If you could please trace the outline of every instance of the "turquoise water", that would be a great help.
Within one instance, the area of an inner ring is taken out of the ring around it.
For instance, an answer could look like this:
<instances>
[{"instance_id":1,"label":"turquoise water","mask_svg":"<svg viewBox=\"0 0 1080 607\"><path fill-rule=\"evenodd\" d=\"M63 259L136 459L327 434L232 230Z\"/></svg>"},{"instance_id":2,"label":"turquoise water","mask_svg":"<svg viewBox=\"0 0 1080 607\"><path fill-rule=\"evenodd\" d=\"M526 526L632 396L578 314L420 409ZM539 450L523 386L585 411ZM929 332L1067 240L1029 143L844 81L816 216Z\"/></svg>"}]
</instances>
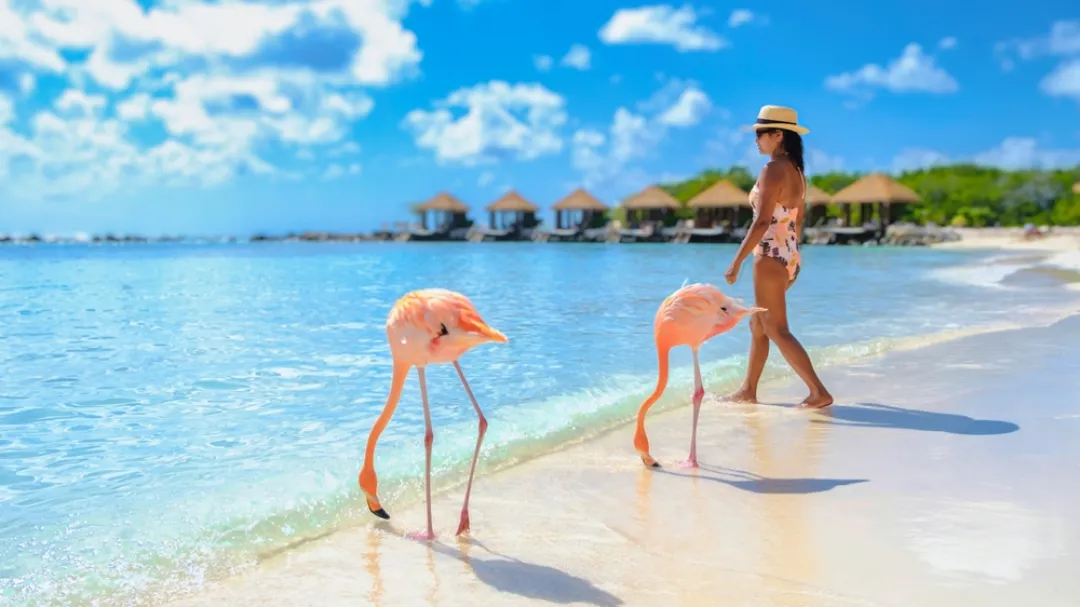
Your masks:
<instances>
[{"instance_id":1,"label":"turquoise water","mask_svg":"<svg viewBox=\"0 0 1080 607\"><path fill-rule=\"evenodd\" d=\"M659 301L686 281L712 281L734 295L752 300L749 264L736 286L728 288L721 277L736 247L378 243L350 245L285 243L253 245L46 246L0 248L0 564L0 604L73 604L99 598L103 604L152 604L296 541L367 516L356 483L366 436L385 399L391 370L383 323L392 302L410 289L439 286L467 293L487 321L510 336L510 345L486 345L464 356L462 366L491 424L484 451L485 466L511 461L629 418L656 378L651 322ZM987 279L1000 264L987 253L915 249L806 247L803 274L790 293L789 312L794 332L823 364L890 348L906 337L1007 322L1039 320L1072 301L1061 289L1002 287ZM415 374L377 451L383 503L392 514L417 493L423 474L423 419ZM475 442L476 419L451 366L428 372L435 431L435 472L448 482L459 480ZM718 390L741 377L748 333L742 325L702 349L707 386ZM689 351L675 353L676 382L666 397L669 405L687 401ZM783 361L775 354L769 364L782 373Z\"/></svg>"}]
</instances>

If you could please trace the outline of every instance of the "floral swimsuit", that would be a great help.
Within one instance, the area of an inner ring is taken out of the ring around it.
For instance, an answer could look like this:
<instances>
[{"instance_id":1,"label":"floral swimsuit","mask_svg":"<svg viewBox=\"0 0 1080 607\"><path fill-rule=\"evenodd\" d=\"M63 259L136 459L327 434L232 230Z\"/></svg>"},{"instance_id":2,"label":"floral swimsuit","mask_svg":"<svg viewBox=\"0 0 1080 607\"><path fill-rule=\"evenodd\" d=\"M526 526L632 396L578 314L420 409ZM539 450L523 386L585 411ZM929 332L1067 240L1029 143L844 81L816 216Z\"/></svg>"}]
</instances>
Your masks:
<instances>
[{"instance_id":1,"label":"floral swimsuit","mask_svg":"<svg viewBox=\"0 0 1080 607\"><path fill-rule=\"evenodd\" d=\"M777 203L774 208L770 224L760 242L753 250L755 255L774 258L786 266L789 276L789 285L795 281L801 269L801 259L798 247L798 239L795 229L799 214L798 210L790 210ZM758 214L760 199L759 187L756 183L750 193L749 198L756 219Z\"/></svg>"}]
</instances>

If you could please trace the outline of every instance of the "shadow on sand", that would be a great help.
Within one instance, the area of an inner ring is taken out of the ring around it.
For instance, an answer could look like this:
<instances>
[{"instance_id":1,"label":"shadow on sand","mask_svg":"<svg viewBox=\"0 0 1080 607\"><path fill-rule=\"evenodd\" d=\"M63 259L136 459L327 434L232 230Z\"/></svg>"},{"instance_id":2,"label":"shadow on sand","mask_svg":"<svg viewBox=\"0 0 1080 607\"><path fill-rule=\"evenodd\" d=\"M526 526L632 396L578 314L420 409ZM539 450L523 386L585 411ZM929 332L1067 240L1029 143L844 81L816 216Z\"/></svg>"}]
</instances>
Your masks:
<instances>
[{"instance_id":1,"label":"shadow on sand","mask_svg":"<svg viewBox=\"0 0 1080 607\"><path fill-rule=\"evenodd\" d=\"M868 482L868 479L830 479L808 478L769 478L745 471L701 464L699 470L713 473L707 474L684 472L661 468L656 468L652 471L677 476L702 479L720 483L742 490L760 494L808 494L825 492L838 487Z\"/></svg>"},{"instance_id":2,"label":"shadow on sand","mask_svg":"<svg viewBox=\"0 0 1080 607\"><path fill-rule=\"evenodd\" d=\"M1019 430L1019 425L1008 421L975 419L964 415L901 408L886 405L867 403L858 403L851 405L841 405L835 404L827 408L813 411L818 417L811 419L812 423L818 423L842 426L897 429L947 433L961 435L994 435L1007 434ZM771 406L794 408L793 404L772 404Z\"/></svg>"},{"instance_id":3,"label":"shadow on sand","mask_svg":"<svg viewBox=\"0 0 1080 607\"><path fill-rule=\"evenodd\" d=\"M574 576L552 567L533 564L493 552L476 539L467 539L458 543L463 549L455 548L437 541L430 542L427 547L434 552L460 561L472 570L478 580L496 590L517 595L526 598L557 604L586 604L601 607L615 607L625 604L622 600L598 587L588 580ZM387 523L378 523L376 527L390 534L400 536L400 532ZM496 558L479 558L471 554L471 547L479 548Z\"/></svg>"}]
</instances>

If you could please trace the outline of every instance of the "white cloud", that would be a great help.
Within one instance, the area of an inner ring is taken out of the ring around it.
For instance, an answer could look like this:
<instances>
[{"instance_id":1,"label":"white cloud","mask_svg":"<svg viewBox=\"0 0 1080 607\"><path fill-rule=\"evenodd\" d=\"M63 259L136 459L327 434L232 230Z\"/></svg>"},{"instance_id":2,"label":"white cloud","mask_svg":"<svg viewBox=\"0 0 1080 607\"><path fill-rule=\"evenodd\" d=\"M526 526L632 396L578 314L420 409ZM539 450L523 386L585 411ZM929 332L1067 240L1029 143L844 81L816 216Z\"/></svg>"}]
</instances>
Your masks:
<instances>
[{"instance_id":1,"label":"white cloud","mask_svg":"<svg viewBox=\"0 0 1080 607\"><path fill-rule=\"evenodd\" d=\"M1042 91L1048 95L1069 97L1080 102L1080 58L1060 63L1055 70L1042 79L1039 86Z\"/></svg>"},{"instance_id":2,"label":"white cloud","mask_svg":"<svg viewBox=\"0 0 1080 607\"><path fill-rule=\"evenodd\" d=\"M479 175L477 182L477 186L482 188L490 185L494 182L495 178L494 173L486 171Z\"/></svg>"},{"instance_id":3,"label":"white cloud","mask_svg":"<svg viewBox=\"0 0 1080 607\"><path fill-rule=\"evenodd\" d=\"M361 174L362 168L359 163L353 163L347 166L347 167L336 163L329 166L322 175L322 179L328 181L338 179L347 175L354 176Z\"/></svg>"},{"instance_id":4,"label":"white cloud","mask_svg":"<svg viewBox=\"0 0 1080 607\"><path fill-rule=\"evenodd\" d=\"M815 148L807 148L804 158L807 175L814 175L845 170L846 163L842 156L828 154L822 150Z\"/></svg>"},{"instance_id":5,"label":"white cloud","mask_svg":"<svg viewBox=\"0 0 1080 607\"><path fill-rule=\"evenodd\" d=\"M707 95L693 84L682 92L675 103L659 116L659 121L663 124L671 126L686 127L698 124L713 106Z\"/></svg>"},{"instance_id":6,"label":"white cloud","mask_svg":"<svg viewBox=\"0 0 1080 607\"><path fill-rule=\"evenodd\" d=\"M14 102L4 94L0 93L0 127L2 127L13 120L14 120L15 116Z\"/></svg>"},{"instance_id":7,"label":"white cloud","mask_svg":"<svg viewBox=\"0 0 1080 607\"><path fill-rule=\"evenodd\" d=\"M938 151L924 148L907 148L899 152L892 160L892 170L897 173L940 165L948 164L950 160L948 156Z\"/></svg>"},{"instance_id":8,"label":"white cloud","mask_svg":"<svg viewBox=\"0 0 1080 607\"><path fill-rule=\"evenodd\" d=\"M446 99L438 101L432 111L414 109L405 116L402 124L414 137L418 147L433 150L438 163L457 163L469 166L494 162L504 158L530 160L561 151L563 144L559 131L566 122L565 99L537 83L512 85L502 81L492 81L453 91Z\"/></svg>"},{"instance_id":9,"label":"white cloud","mask_svg":"<svg viewBox=\"0 0 1080 607\"><path fill-rule=\"evenodd\" d=\"M98 95L88 95L84 91L73 89L67 89L62 94L54 103L54 107L62 114L69 115L94 116L98 115L107 106L107 101L105 97Z\"/></svg>"},{"instance_id":10,"label":"white cloud","mask_svg":"<svg viewBox=\"0 0 1080 607\"><path fill-rule=\"evenodd\" d=\"M729 17L728 24L729 28L737 28L753 21L755 16L752 11L745 9L734 9Z\"/></svg>"},{"instance_id":11,"label":"white cloud","mask_svg":"<svg viewBox=\"0 0 1080 607\"><path fill-rule=\"evenodd\" d=\"M632 112L621 106L615 112L607 134L594 129L580 129L573 135L571 159L573 167L583 174L582 184L586 187L594 187L599 184L609 183L618 178L625 172L627 164L636 159L642 158L660 142L664 135L663 127L652 123L643 116Z\"/></svg>"},{"instance_id":12,"label":"white cloud","mask_svg":"<svg viewBox=\"0 0 1080 607\"><path fill-rule=\"evenodd\" d=\"M995 45L995 51L1007 69L1011 69L1014 55L1024 60L1029 60L1042 56L1062 56L1080 53L1080 20L1054 22L1051 26L1050 32L1046 35L1029 38L1014 38L1000 42Z\"/></svg>"},{"instance_id":13,"label":"white cloud","mask_svg":"<svg viewBox=\"0 0 1080 607\"><path fill-rule=\"evenodd\" d=\"M372 113L374 102L365 89L387 86L414 74L422 57L414 34L402 26L410 0L320 0L232 1L172 0L147 10L135 0L41 0L38 4L21 0L0 0L0 63L16 66L12 75L24 94L35 89L38 74L51 73L65 76L70 85L52 104L52 110L26 116L20 125L9 119L0 125L0 173L10 177L3 186L31 198L77 193L87 198L138 183L218 183L240 173L284 174L260 157L270 148L293 147L297 156L312 146L326 146L324 153L331 157L348 153L345 140L353 123ZM166 139L142 140L128 130L128 123L161 121ZM107 97L96 93L102 87L110 93ZM341 165L347 174L354 165ZM96 192L81 192L83 185Z\"/></svg>"},{"instance_id":14,"label":"white cloud","mask_svg":"<svg viewBox=\"0 0 1080 607\"><path fill-rule=\"evenodd\" d=\"M890 62L886 68L876 64L867 64L855 71L827 77L824 85L831 90L860 95L870 97L874 88L882 88L897 93L909 93L916 92L936 94L954 93L959 90L959 85L949 73L937 65L933 57L923 53L921 46L915 43L909 43L905 48L900 57Z\"/></svg>"},{"instance_id":15,"label":"white cloud","mask_svg":"<svg viewBox=\"0 0 1080 607\"><path fill-rule=\"evenodd\" d=\"M117 105L116 110L117 116L123 120L131 122L140 121L146 119L150 111L151 97L145 93L139 93L125 100Z\"/></svg>"},{"instance_id":16,"label":"white cloud","mask_svg":"<svg viewBox=\"0 0 1080 607\"><path fill-rule=\"evenodd\" d=\"M711 106L707 96L694 83L673 79L640 105L638 114L624 107L617 108L606 134L594 128L581 128L574 133L571 142L571 165L583 174L583 185L590 187L619 180L626 181L631 172L634 182L641 181L642 171L627 167L635 160L645 158L662 142L671 127L687 127L696 124Z\"/></svg>"},{"instance_id":17,"label":"white cloud","mask_svg":"<svg viewBox=\"0 0 1080 607\"><path fill-rule=\"evenodd\" d=\"M15 11L12 0L0 0L0 60L7 59L19 61L39 70L57 73L63 72L67 64L55 48L39 40L34 36L22 14Z\"/></svg>"},{"instance_id":18,"label":"white cloud","mask_svg":"<svg viewBox=\"0 0 1080 607\"><path fill-rule=\"evenodd\" d=\"M954 162L967 162L1011 170L1036 168L1045 169L1068 168L1080 164L1080 149L1056 148L1045 148L1033 137L1007 137L999 144L991 148L972 154L953 157L935 150L920 148L904 149L893 158L893 169L897 171L910 170Z\"/></svg>"},{"instance_id":19,"label":"white cloud","mask_svg":"<svg viewBox=\"0 0 1080 607\"><path fill-rule=\"evenodd\" d=\"M952 49L956 47L958 43L957 38L953 36L948 36L940 40L938 45L940 49L944 50L948 50Z\"/></svg>"},{"instance_id":20,"label":"white cloud","mask_svg":"<svg viewBox=\"0 0 1080 607\"><path fill-rule=\"evenodd\" d=\"M1075 166L1080 163L1080 149L1041 148L1035 138L1027 137L1008 137L995 147L976 154L972 159L977 163L1011 169L1036 168L1048 169L1053 168L1065 168Z\"/></svg>"},{"instance_id":21,"label":"white cloud","mask_svg":"<svg viewBox=\"0 0 1080 607\"><path fill-rule=\"evenodd\" d=\"M605 44L664 44L673 46L678 52L703 51L715 51L728 46L727 41L706 27L697 24L698 16L692 6L687 4L677 9L670 5L656 5L630 9L618 9L598 33L599 37Z\"/></svg>"},{"instance_id":22,"label":"white cloud","mask_svg":"<svg viewBox=\"0 0 1080 607\"><path fill-rule=\"evenodd\" d=\"M547 55L537 55L533 57L534 65L537 70L544 72L548 71L552 68L554 61L552 57Z\"/></svg>"},{"instance_id":23,"label":"white cloud","mask_svg":"<svg viewBox=\"0 0 1080 607\"><path fill-rule=\"evenodd\" d=\"M591 53L589 49L583 45L579 44L574 44L560 61L561 65L584 71L590 69L591 65Z\"/></svg>"},{"instance_id":24,"label":"white cloud","mask_svg":"<svg viewBox=\"0 0 1080 607\"><path fill-rule=\"evenodd\" d=\"M58 48L91 48L86 70L102 85L121 90L153 67L172 66L188 58L233 61L258 58L260 52L271 51L313 30L350 33L358 39L355 50L327 46L323 52L347 53L338 67L339 75L361 85L387 85L417 66L422 56L416 45L416 36L400 25L407 3L394 0L316 0L307 4L298 1L267 4L252 2L209 3L185 2L146 11L133 0L111 0L107 2L84 2L80 0L48 0L41 11L35 13L27 20L33 33Z\"/></svg>"},{"instance_id":25,"label":"white cloud","mask_svg":"<svg viewBox=\"0 0 1080 607\"><path fill-rule=\"evenodd\" d=\"M1067 57L1080 55L1080 20L1053 22L1048 35L1029 38L1015 38L1000 42L995 47L995 51L1005 70L1011 70L1015 65L1014 56L1024 60L1029 60L1046 56ZM1080 57L1064 59L1046 76L1039 83L1040 90L1047 95L1069 97L1080 102Z\"/></svg>"}]
</instances>

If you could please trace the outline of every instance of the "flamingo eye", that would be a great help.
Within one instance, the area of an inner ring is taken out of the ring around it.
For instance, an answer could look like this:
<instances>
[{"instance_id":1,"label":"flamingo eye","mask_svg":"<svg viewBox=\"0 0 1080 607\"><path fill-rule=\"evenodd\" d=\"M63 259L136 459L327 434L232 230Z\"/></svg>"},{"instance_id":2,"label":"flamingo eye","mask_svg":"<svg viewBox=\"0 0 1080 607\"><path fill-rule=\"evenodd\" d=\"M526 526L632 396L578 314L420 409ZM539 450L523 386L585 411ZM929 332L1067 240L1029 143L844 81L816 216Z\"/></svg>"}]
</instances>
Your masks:
<instances>
[{"instance_id":1,"label":"flamingo eye","mask_svg":"<svg viewBox=\"0 0 1080 607\"><path fill-rule=\"evenodd\" d=\"M725 313L729 312L728 311L727 307L721 307L721 310Z\"/></svg>"},{"instance_id":2,"label":"flamingo eye","mask_svg":"<svg viewBox=\"0 0 1080 607\"><path fill-rule=\"evenodd\" d=\"M448 330L445 324L444 323L440 325L440 330L439 337L448 335Z\"/></svg>"}]
</instances>

